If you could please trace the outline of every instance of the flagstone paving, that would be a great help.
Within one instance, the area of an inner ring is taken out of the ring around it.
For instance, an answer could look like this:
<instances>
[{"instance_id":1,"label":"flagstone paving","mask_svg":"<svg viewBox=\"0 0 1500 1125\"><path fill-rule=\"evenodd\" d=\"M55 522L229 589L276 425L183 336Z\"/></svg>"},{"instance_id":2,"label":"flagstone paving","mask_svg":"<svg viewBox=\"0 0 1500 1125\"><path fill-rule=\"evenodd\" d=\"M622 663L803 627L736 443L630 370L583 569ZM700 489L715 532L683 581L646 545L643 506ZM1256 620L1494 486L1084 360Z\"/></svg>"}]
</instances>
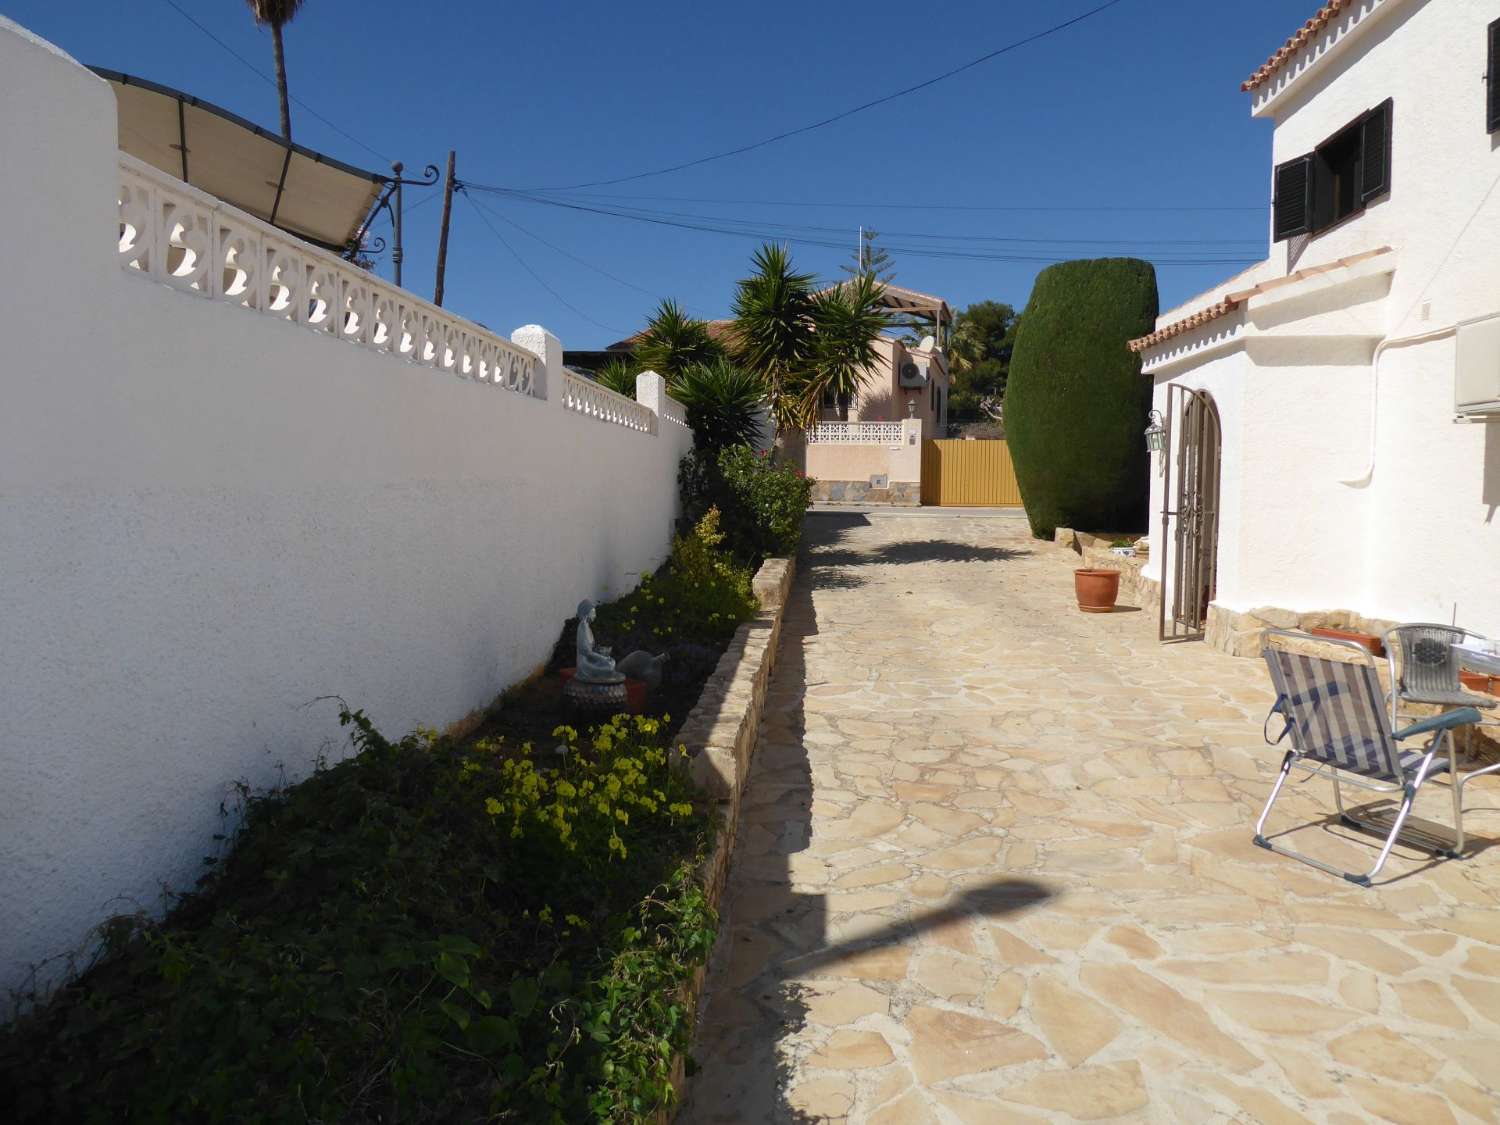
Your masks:
<instances>
[{"instance_id":1,"label":"flagstone paving","mask_svg":"<svg viewBox=\"0 0 1500 1125\"><path fill-rule=\"evenodd\" d=\"M1500 848L1444 864L1399 848L1376 889L1364 890L1250 845L1251 827L1280 759L1260 734L1269 696L1263 665L1191 644L1160 646L1145 614L1082 615L1073 608L1069 553L1029 538L1023 521L921 517L813 516L754 762L695 1054L700 1066L680 1121L719 1122L1301 1121L1500 1122ZM1373 848L1334 820L1327 782L1315 778L1279 801L1270 832L1302 824L1291 845L1354 868L1370 863ZM1468 826L1482 838L1500 837L1500 793L1472 786ZM1449 806L1443 790L1419 801L1436 821Z\"/></svg>"}]
</instances>

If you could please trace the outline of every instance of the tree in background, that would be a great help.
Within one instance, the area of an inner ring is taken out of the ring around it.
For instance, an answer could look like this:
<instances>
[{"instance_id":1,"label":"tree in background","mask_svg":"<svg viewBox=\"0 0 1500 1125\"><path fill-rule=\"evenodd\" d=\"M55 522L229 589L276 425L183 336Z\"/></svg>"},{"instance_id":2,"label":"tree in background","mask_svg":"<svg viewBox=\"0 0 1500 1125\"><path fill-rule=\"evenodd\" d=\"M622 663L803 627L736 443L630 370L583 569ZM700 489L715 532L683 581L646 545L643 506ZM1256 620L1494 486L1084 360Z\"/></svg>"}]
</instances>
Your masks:
<instances>
[{"instance_id":1,"label":"tree in background","mask_svg":"<svg viewBox=\"0 0 1500 1125\"><path fill-rule=\"evenodd\" d=\"M976 418L989 413L984 408L985 401L1003 401L1017 322L1016 313L1011 305L994 301L982 301L971 305L956 314L947 353L952 384L950 403L950 418Z\"/></svg>"},{"instance_id":2,"label":"tree in background","mask_svg":"<svg viewBox=\"0 0 1500 1125\"><path fill-rule=\"evenodd\" d=\"M867 274L872 276L882 283L889 283L894 279L895 273L894 263L886 249L877 243L878 231L868 228L861 228L859 236L859 246L852 264L840 266L841 270L852 277L858 277Z\"/></svg>"},{"instance_id":3,"label":"tree in background","mask_svg":"<svg viewBox=\"0 0 1500 1125\"><path fill-rule=\"evenodd\" d=\"M291 143L291 132L288 88L285 63L282 28L296 16L302 6L302 0L246 0L257 25L270 27L272 33L275 71L279 100L281 132L284 141Z\"/></svg>"},{"instance_id":4,"label":"tree in background","mask_svg":"<svg viewBox=\"0 0 1500 1125\"><path fill-rule=\"evenodd\" d=\"M1148 455L1143 437L1151 402L1152 382L1141 375L1141 358L1127 349L1127 341L1151 332L1159 308L1154 266L1139 259L1114 258L1060 263L1039 273L1019 326L1005 397L1005 425L1017 479L1033 533L1049 539L1059 525L1095 531L1134 532L1145 528L1149 488Z\"/></svg>"},{"instance_id":5,"label":"tree in background","mask_svg":"<svg viewBox=\"0 0 1500 1125\"><path fill-rule=\"evenodd\" d=\"M869 272L819 293L813 291L813 275L795 271L787 248L766 243L754 255L755 273L739 282L733 304L736 359L763 380L779 444L785 449L785 438L815 422L824 394L846 397L856 392L876 357L875 341L890 321L881 304L884 285Z\"/></svg>"},{"instance_id":6,"label":"tree in background","mask_svg":"<svg viewBox=\"0 0 1500 1125\"><path fill-rule=\"evenodd\" d=\"M724 347L712 338L706 323L690 316L672 299L662 301L648 322L646 329L634 350L635 368L639 371L651 370L663 376L671 386L690 367L711 363L726 356Z\"/></svg>"}]
</instances>

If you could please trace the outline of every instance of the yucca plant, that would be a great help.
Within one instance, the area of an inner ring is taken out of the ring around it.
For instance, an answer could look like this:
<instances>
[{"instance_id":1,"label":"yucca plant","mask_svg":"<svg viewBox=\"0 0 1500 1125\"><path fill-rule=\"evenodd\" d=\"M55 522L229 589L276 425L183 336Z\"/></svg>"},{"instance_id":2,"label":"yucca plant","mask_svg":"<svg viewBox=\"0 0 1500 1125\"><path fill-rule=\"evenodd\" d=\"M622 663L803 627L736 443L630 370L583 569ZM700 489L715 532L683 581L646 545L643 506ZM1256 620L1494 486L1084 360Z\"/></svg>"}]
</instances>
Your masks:
<instances>
[{"instance_id":1,"label":"yucca plant","mask_svg":"<svg viewBox=\"0 0 1500 1125\"><path fill-rule=\"evenodd\" d=\"M686 407L687 419L693 431L695 446L700 449L715 450L734 445L754 445L759 433L759 413L766 396L765 383L756 373L723 359L686 368L671 392Z\"/></svg>"},{"instance_id":2,"label":"yucca plant","mask_svg":"<svg viewBox=\"0 0 1500 1125\"><path fill-rule=\"evenodd\" d=\"M636 394L636 377L641 369L639 365L624 359L610 359L594 373L595 380L598 384L618 393L634 399Z\"/></svg>"},{"instance_id":3,"label":"yucca plant","mask_svg":"<svg viewBox=\"0 0 1500 1125\"><path fill-rule=\"evenodd\" d=\"M647 327L634 352L638 369L655 371L666 379L673 386L688 367L710 363L725 356L723 347L710 336L706 323L690 316L672 299L663 300L648 322Z\"/></svg>"}]
</instances>

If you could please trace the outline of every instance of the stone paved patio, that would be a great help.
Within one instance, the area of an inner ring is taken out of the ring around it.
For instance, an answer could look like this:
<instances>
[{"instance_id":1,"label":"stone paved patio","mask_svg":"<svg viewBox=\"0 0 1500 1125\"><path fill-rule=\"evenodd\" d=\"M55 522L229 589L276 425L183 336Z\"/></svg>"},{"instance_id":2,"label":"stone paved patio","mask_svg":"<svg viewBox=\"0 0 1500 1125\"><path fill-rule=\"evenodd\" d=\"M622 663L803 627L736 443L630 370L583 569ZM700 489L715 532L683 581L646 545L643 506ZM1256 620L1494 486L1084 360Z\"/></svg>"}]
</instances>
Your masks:
<instances>
[{"instance_id":1,"label":"stone paved patio","mask_svg":"<svg viewBox=\"0 0 1500 1125\"><path fill-rule=\"evenodd\" d=\"M936 518L813 516L807 565L797 580L756 758L695 1054L701 1066L680 1121L715 1122L1301 1121L1495 1122L1500 1113L1500 848L1445 864L1399 848L1376 889L1365 891L1250 845L1251 827L1280 758L1260 737L1269 694L1262 665L1194 645L1160 646L1141 612L1083 616L1071 606L1070 555L1029 538L1023 520ZM1342 864L1368 864L1373 850L1334 822L1327 783L1319 778L1285 796L1270 831L1305 823L1292 845ZM1469 826L1485 842L1500 835L1500 794L1473 786ZM1438 820L1449 795L1439 790L1418 804Z\"/></svg>"}]
</instances>

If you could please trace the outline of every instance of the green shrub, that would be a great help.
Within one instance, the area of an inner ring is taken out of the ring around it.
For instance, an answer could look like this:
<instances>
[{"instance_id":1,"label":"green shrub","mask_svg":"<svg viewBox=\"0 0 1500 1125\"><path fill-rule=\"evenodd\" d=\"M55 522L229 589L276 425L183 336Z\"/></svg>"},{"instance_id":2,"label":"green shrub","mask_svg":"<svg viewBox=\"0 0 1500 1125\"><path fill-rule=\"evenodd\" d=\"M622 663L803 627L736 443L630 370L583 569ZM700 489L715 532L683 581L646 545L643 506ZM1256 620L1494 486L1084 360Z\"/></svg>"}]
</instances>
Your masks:
<instances>
[{"instance_id":1,"label":"green shrub","mask_svg":"<svg viewBox=\"0 0 1500 1125\"><path fill-rule=\"evenodd\" d=\"M714 455L696 449L679 465L679 484L687 517L696 521L710 507L718 507L727 544L733 554L754 567L768 557L792 555L796 551L811 495L811 483L799 469L775 461L768 452L759 452L744 445L725 448Z\"/></svg>"},{"instance_id":2,"label":"green shrub","mask_svg":"<svg viewBox=\"0 0 1500 1125\"><path fill-rule=\"evenodd\" d=\"M655 575L645 575L636 590L613 602L598 608L598 632L621 640L614 644L617 657L636 647L659 648L668 640L710 644L724 641L757 611L757 603L752 590L752 572L737 562L722 548L725 536L719 529L720 512L710 507L688 535L675 537L669 563Z\"/></svg>"},{"instance_id":3,"label":"green shrub","mask_svg":"<svg viewBox=\"0 0 1500 1125\"><path fill-rule=\"evenodd\" d=\"M1141 374L1141 359L1125 347L1127 340L1151 332L1159 308L1154 268L1146 261L1122 258L1064 262L1040 272L1017 331L1005 398L1005 426L1019 486L1033 533L1049 538L1058 525L1086 529L1144 529L1149 488L1148 457L1143 437L1152 395L1152 381Z\"/></svg>"},{"instance_id":4,"label":"green shrub","mask_svg":"<svg viewBox=\"0 0 1500 1125\"><path fill-rule=\"evenodd\" d=\"M217 1121L640 1121L670 1100L669 1061L687 1043L689 1015L678 999L680 987L706 958L717 923L694 876L711 828L683 776L670 769L656 719L620 717L584 737L559 727L563 753L414 736L389 744L360 713L344 713L360 752L278 795L251 801L244 828L219 871L161 922L124 935L102 962L0 1036L0 1077L16 1122Z\"/></svg>"}]
</instances>

